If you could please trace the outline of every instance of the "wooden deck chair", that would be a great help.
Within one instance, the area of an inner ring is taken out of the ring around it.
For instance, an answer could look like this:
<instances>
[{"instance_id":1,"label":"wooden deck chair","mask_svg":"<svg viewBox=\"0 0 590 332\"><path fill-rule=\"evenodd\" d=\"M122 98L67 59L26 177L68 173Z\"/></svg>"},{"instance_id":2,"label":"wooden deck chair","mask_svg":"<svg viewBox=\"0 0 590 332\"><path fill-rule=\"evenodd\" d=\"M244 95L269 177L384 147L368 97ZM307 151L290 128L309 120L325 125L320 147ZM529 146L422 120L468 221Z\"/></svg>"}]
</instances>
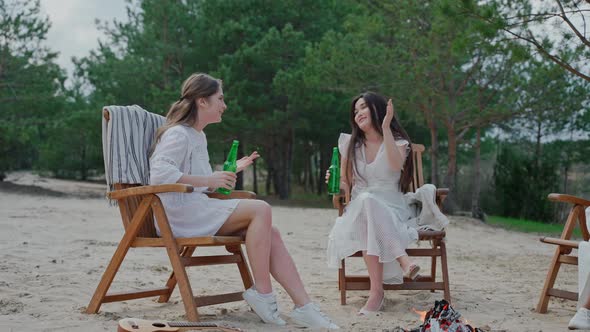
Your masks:
<instances>
[{"instance_id":1,"label":"wooden deck chair","mask_svg":"<svg viewBox=\"0 0 590 332\"><path fill-rule=\"evenodd\" d=\"M238 268L245 289L250 288L253 284L248 264L241 246L244 242L244 238L237 236L212 236L185 238L174 238L165 211L157 193L174 192L190 193L194 190L192 186L180 184L172 184L143 186L115 183L115 190L107 194L108 198L117 200L125 232L112 258L105 271L87 308L85 313L97 313L103 303L159 296L158 302L162 303L168 301L177 283L186 313L186 318L190 321L199 321L197 307L242 300L241 292L195 297L187 274L186 267L195 266L226 264L236 264ZM129 249L144 247L161 247L166 249L173 271L164 287L155 289L112 294L107 292ZM198 247L210 247L223 245L230 254L203 256L192 256ZM255 193L241 191L233 191L231 195L209 194L217 198L255 198ZM157 236L153 218L155 214L162 237ZM109 113L105 110L102 114L108 122Z\"/></svg>"},{"instance_id":2,"label":"wooden deck chair","mask_svg":"<svg viewBox=\"0 0 590 332\"><path fill-rule=\"evenodd\" d=\"M431 267L429 275L420 275L413 281L406 278L402 284L396 285L384 284L384 290L432 290L430 291L441 290L444 292L444 299L450 303L451 301L447 263L447 259L445 239L446 232L444 231L418 231L419 241L431 241L432 245L431 248L410 248L406 250L408 256L421 257L431 257ZM368 275L347 275L346 270L345 259L343 259L338 274L338 285L340 292L341 305L346 305L346 290L370 290L370 281ZM413 179L411 185L411 192L424 185L422 166L422 154L425 149L423 145L417 144L412 144L413 153L414 169ZM334 207L339 210L339 217L343 214L347 199L342 195L335 195L333 198ZM448 189L437 189L436 198L436 203L442 212L442 203L448 194ZM440 257L442 277L440 281L436 281L437 262L437 257ZM362 252L360 251L348 257L362 257Z\"/></svg>"},{"instance_id":3,"label":"wooden deck chair","mask_svg":"<svg viewBox=\"0 0 590 332\"><path fill-rule=\"evenodd\" d=\"M578 259L577 255L572 254L573 249L578 249L579 241L570 240L576 225L579 225L584 241L588 241L590 237L587 226L585 213L585 209L590 206L590 201L570 195L552 193L548 195L548 199L552 201L572 204L560 238L544 237L539 238L541 242L553 245L557 245L549 269L536 310L539 313L546 313L548 306L550 297L555 297L578 301L578 294L574 292L553 288L560 268L562 264L578 265Z\"/></svg>"}]
</instances>

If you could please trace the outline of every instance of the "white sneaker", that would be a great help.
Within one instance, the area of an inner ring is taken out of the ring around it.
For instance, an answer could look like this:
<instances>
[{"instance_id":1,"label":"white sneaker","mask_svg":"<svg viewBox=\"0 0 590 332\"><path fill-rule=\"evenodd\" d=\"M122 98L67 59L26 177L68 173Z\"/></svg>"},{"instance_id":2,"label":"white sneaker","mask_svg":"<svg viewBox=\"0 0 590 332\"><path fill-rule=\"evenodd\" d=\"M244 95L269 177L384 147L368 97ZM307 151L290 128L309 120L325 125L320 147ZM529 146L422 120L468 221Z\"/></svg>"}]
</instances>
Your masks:
<instances>
[{"instance_id":1,"label":"white sneaker","mask_svg":"<svg viewBox=\"0 0 590 332\"><path fill-rule=\"evenodd\" d=\"M289 314L289 316L295 324L305 327L314 328L318 328L339 329L339 327L330 320L320 309L316 304L310 302L302 307L296 308Z\"/></svg>"},{"instance_id":2,"label":"white sneaker","mask_svg":"<svg viewBox=\"0 0 590 332\"><path fill-rule=\"evenodd\" d=\"M283 326L283 325L287 325L285 321L279 317L278 307L277 305L276 298L273 293L272 297L266 298L261 296L255 289L251 288L247 290L242 294L244 299L250 306L259 317L266 323L270 323Z\"/></svg>"},{"instance_id":3,"label":"white sneaker","mask_svg":"<svg viewBox=\"0 0 590 332\"><path fill-rule=\"evenodd\" d=\"M590 329L590 310L587 309L582 307L576 313L572 318L569 323L568 325L568 329L572 330L581 329Z\"/></svg>"}]
</instances>

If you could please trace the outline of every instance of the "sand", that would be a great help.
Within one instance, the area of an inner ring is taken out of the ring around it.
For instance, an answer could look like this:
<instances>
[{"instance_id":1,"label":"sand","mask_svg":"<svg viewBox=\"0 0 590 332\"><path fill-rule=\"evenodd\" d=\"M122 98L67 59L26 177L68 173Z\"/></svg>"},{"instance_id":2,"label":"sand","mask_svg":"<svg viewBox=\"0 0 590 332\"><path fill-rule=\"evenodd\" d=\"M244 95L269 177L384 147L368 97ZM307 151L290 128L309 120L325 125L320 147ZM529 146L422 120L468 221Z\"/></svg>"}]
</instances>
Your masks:
<instances>
[{"instance_id":1,"label":"sand","mask_svg":"<svg viewBox=\"0 0 590 332\"><path fill-rule=\"evenodd\" d=\"M8 182L0 183L0 312L0 331L115 331L119 319L127 317L174 321L184 319L184 310L177 289L169 302L161 304L151 298L104 304L97 316L83 313L123 232L118 209L109 206L103 197L104 185L42 178L26 172L9 174ZM453 217L447 231L450 281L453 305L471 324L493 331L565 331L569 320L575 312L576 302L552 299L547 315L534 312L554 248L539 242L539 235L513 232L493 227L466 217ZM280 230L314 301L346 331L387 331L399 326L406 328L419 326L419 317L412 309L427 310L442 296L442 292L416 291L387 291L384 311L374 318L357 317L356 313L366 300L367 291L348 292L348 304L341 307L337 285L337 271L326 268L325 255L328 234L336 216L336 210L274 206L273 222ZM164 249L139 249L130 251L112 287L117 290L161 287L171 271ZM303 330L292 325L280 328L262 323L243 301L199 308L204 321L222 322L249 331L298 331ZM189 275L196 293L213 293L219 290L240 290L239 274L234 266L189 268ZM558 277L558 286L577 291L577 268L566 266ZM275 283L281 313L288 313L293 305L286 293ZM352 270L362 270L362 263L352 263ZM418 262L428 271L426 261Z\"/></svg>"}]
</instances>

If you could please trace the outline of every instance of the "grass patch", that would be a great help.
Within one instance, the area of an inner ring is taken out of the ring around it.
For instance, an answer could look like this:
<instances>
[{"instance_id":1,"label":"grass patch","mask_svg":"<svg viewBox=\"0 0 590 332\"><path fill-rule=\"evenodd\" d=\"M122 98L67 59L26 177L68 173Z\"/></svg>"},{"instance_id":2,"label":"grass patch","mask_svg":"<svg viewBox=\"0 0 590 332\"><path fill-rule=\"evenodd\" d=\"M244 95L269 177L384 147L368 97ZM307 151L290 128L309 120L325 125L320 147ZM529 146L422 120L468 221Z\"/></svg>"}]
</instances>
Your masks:
<instances>
[{"instance_id":1,"label":"grass patch","mask_svg":"<svg viewBox=\"0 0 590 332\"><path fill-rule=\"evenodd\" d=\"M487 216L486 222L489 224L512 230L529 233L537 233L554 236L562 233L564 226L563 224L545 223L530 220L496 216ZM573 233L573 237L578 238L583 238L579 228L575 228Z\"/></svg>"}]
</instances>

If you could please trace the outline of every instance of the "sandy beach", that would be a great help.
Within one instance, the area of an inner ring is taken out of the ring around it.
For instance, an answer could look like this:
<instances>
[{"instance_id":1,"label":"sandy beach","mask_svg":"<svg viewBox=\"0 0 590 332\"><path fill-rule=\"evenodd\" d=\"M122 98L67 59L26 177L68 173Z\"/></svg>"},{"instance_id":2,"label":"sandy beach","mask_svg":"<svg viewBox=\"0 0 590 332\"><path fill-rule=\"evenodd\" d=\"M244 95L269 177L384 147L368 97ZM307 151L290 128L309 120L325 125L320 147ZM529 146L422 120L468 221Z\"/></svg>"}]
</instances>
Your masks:
<instances>
[{"instance_id":1,"label":"sandy beach","mask_svg":"<svg viewBox=\"0 0 590 332\"><path fill-rule=\"evenodd\" d=\"M116 331L117 320L127 317L174 321L184 319L184 309L177 289L168 303L158 304L154 298L104 304L97 316L82 313L89 301L101 276L123 233L118 209L109 206L103 197L104 185L41 178L25 173L11 173L7 182L0 183L0 325L0 331ZM492 331L566 331L568 321L575 312L575 301L551 300L547 315L534 312L554 248L539 242L539 235L506 231L469 218L453 217L447 231L452 305L473 325ZM412 309L427 310L442 296L442 292L416 291L387 291L384 311L374 318L357 317L356 312L366 301L367 291L349 292L347 305L340 306L337 284L337 271L327 268L325 258L327 236L337 214L337 210L284 207L273 207L273 222L280 230L313 299L346 331L382 331L400 326L406 328L419 326L419 317ZM166 253L161 249L131 249L113 285L113 289L118 290L160 287L165 283L171 270ZM203 320L227 323L247 331L302 331L292 325L281 328L263 324L243 301L199 308ZM240 290L239 274L233 266L188 269L195 293L208 293L223 289ZM577 291L577 269L567 265L558 277L558 286ZM283 290L275 283L281 313L288 313L292 307L291 301ZM353 265L353 270L362 270L361 259ZM428 271L426 261L418 262Z\"/></svg>"}]
</instances>

